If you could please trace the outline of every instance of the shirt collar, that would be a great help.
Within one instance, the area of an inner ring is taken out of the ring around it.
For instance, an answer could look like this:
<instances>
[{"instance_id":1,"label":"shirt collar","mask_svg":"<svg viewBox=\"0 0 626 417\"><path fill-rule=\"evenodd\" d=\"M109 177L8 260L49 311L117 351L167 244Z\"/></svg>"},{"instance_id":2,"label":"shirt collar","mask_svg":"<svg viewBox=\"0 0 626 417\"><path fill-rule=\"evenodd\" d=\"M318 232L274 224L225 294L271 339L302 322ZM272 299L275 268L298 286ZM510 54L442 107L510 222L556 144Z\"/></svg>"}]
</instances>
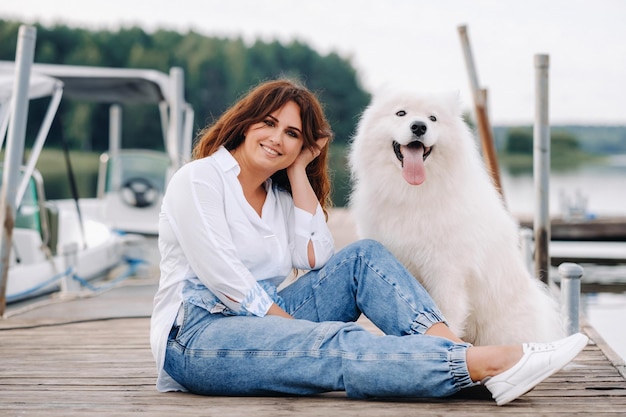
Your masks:
<instances>
[{"instance_id":1,"label":"shirt collar","mask_svg":"<svg viewBox=\"0 0 626 417\"><path fill-rule=\"evenodd\" d=\"M235 172L235 176L239 174L240 170L239 164L229 151L225 147L221 146L217 151L213 153L213 157L217 163L220 168L225 172L232 170L236 171Z\"/></svg>"},{"instance_id":2,"label":"shirt collar","mask_svg":"<svg viewBox=\"0 0 626 417\"><path fill-rule=\"evenodd\" d=\"M212 156L215 160L224 173L233 170L235 176L238 176L240 172L240 167L237 161L231 153L222 145L217 151L212 154ZM265 183L266 190L270 191L272 184L272 180L270 177Z\"/></svg>"}]
</instances>

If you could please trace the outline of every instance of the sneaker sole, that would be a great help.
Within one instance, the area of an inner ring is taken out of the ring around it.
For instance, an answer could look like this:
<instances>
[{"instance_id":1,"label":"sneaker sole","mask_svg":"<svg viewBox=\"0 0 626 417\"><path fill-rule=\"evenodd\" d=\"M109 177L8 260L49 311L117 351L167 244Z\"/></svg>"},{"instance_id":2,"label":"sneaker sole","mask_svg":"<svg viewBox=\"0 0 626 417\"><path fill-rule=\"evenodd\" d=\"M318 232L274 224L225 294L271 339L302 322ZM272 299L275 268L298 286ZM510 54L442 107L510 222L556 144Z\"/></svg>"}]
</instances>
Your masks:
<instances>
[{"instance_id":1,"label":"sneaker sole","mask_svg":"<svg viewBox=\"0 0 626 417\"><path fill-rule=\"evenodd\" d=\"M533 379L529 381L525 384L517 387L510 391L500 398L496 399L496 404L499 406L506 404L523 395L532 390L537 385L560 370L577 356L588 343L588 338L585 336L576 341L576 344L572 345L571 349L567 355L568 356L561 356L561 360L548 369L543 373L538 375Z\"/></svg>"}]
</instances>

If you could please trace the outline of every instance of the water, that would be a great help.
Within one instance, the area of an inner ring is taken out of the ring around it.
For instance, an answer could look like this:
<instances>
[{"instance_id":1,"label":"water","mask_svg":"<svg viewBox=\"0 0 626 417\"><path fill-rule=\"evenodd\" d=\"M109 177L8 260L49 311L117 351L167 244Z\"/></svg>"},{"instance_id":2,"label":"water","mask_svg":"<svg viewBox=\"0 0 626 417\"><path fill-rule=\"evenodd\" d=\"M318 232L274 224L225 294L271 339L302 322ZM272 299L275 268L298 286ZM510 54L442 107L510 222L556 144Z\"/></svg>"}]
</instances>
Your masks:
<instances>
[{"instance_id":1,"label":"water","mask_svg":"<svg viewBox=\"0 0 626 417\"><path fill-rule=\"evenodd\" d=\"M626 360L626 333L624 330L623 324L626 319L626 293L590 293L583 294L582 303L583 312L592 326L596 329L609 345L622 359Z\"/></svg>"},{"instance_id":2,"label":"water","mask_svg":"<svg viewBox=\"0 0 626 417\"><path fill-rule=\"evenodd\" d=\"M549 203L551 215L566 214L566 206L578 206L580 215L590 218L602 216L626 216L626 155L619 155L612 158L608 165L589 165L574 170L551 173L549 189L550 193ZM623 329L623 324L626 320L626 291L611 292L583 293L581 304L582 311L590 323L600 334L616 353L626 360L626 333ZM502 186L507 204L512 213L533 215L536 202L532 173L512 175L503 169L501 173ZM626 283L626 265L611 266L583 265L585 271L582 282L615 282Z\"/></svg>"},{"instance_id":3,"label":"water","mask_svg":"<svg viewBox=\"0 0 626 417\"><path fill-rule=\"evenodd\" d=\"M549 187L550 195L549 204L550 214L563 214L563 207L568 201L572 206L580 199L586 206L586 214L591 217L601 215L626 216L626 155L613 157L608 165L590 165L574 170L551 173ZM536 203L534 182L531 173L519 175L512 175L504 170L501 174L502 185L507 204L513 213L529 214L534 212Z\"/></svg>"}]
</instances>

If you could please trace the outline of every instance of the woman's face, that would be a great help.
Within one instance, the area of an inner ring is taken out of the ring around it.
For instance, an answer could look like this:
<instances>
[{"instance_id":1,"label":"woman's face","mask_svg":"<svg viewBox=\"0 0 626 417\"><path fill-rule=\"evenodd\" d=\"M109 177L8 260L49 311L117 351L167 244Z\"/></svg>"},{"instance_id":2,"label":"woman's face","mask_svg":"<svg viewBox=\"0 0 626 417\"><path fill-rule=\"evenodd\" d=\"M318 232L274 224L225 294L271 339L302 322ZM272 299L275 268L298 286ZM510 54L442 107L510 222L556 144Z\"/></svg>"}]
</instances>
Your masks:
<instances>
[{"instance_id":1,"label":"woman's face","mask_svg":"<svg viewBox=\"0 0 626 417\"><path fill-rule=\"evenodd\" d=\"M244 142L233 153L241 165L257 170L262 170L267 177L282 169L286 168L293 163L302 150L304 139L302 133L302 124L299 105L291 101L267 116L261 122L251 125L246 132Z\"/></svg>"}]
</instances>

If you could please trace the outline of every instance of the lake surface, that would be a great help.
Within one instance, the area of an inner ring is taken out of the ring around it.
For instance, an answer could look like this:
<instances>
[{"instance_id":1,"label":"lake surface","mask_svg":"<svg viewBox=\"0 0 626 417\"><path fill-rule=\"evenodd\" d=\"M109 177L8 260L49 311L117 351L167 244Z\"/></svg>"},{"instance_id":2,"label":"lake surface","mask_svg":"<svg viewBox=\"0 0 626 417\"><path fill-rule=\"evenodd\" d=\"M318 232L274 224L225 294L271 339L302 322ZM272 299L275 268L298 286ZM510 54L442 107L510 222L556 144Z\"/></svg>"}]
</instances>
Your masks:
<instances>
[{"instance_id":1,"label":"lake surface","mask_svg":"<svg viewBox=\"0 0 626 417\"><path fill-rule=\"evenodd\" d=\"M626 361L626 330L624 330L624 323L626 320L626 293L617 294L609 293L594 293L583 295L581 304L584 313L590 323L606 341L617 354Z\"/></svg>"},{"instance_id":2,"label":"lake surface","mask_svg":"<svg viewBox=\"0 0 626 417\"><path fill-rule=\"evenodd\" d=\"M607 165L587 165L574 170L551 172L549 187L550 195L549 204L550 214L563 214L566 203L574 205L581 200L585 203L587 216L609 215L626 216L626 155L613 156ZM513 213L530 214L535 211L536 197L534 181L531 173L519 175L513 175L501 168L501 178L505 201Z\"/></svg>"},{"instance_id":3,"label":"lake surface","mask_svg":"<svg viewBox=\"0 0 626 417\"><path fill-rule=\"evenodd\" d=\"M549 188L550 193L549 210L552 215L564 215L568 213L567 207L580 206L582 215L590 218L602 216L626 216L626 155L613 156L608 165L587 165L571 171L551 172ZM626 320L626 292L600 292L598 293L584 293L581 302L581 308L587 319L613 349L626 361L626 332L623 325ZM513 175L501 168L501 180L506 203L512 213L532 215L535 211L536 199L534 181L531 173L520 175ZM626 283L626 265L610 266L583 265L585 272L582 281L589 280L605 282L609 281Z\"/></svg>"}]
</instances>

